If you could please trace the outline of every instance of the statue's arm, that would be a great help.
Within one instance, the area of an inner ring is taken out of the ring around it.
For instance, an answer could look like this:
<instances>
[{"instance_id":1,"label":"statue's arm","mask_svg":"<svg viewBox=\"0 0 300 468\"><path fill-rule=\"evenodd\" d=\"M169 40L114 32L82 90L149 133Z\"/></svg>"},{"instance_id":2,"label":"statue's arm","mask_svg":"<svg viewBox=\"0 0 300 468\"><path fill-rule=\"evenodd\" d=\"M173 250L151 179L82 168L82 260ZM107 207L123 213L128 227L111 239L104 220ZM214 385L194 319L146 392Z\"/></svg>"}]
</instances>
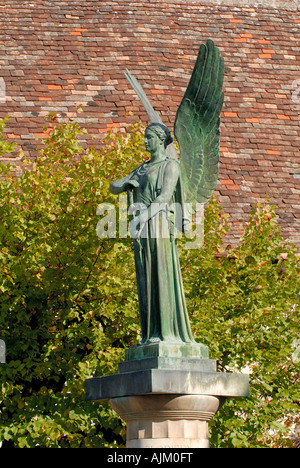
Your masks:
<instances>
[{"instance_id":1,"label":"statue's arm","mask_svg":"<svg viewBox=\"0 0 300 468\"><path fill-rule=\"evenodd\" d=\"M170 160L167 165L164 172L163 186L162 187L161 192L158 196L153 202L155 204L165 204L170 202L175 191L179 177L180 173L179 163L175 160Z\"/></svg>"},{"instance_id":2,"label":"statue's arm","mask_svg":"<svg viewBox=\"0 0 300 468\"><path fill-rule=\"evenodd\" d=\"M175 160L170 160L165 170L163 184L161 192L159 195L143 213L141 213L141 222L146 222L153 217L158 213L165 210L166 206L171 200L176 188L180 173L179 163Z\"/></svg>"},{"instance_id":3,"label":"statue's arm","mask_svg":"<svg viewBox=\"0 0 300 468\"><path fill-rule=\"evenodd\" d=\"M137 180L134 177L135 170L132 173L119 180L112 182L111 183L109 189L111 193L116 194L122 193L122 192L126 191L128 187L136 187L139 185Z\"/></svg>"}]
</instances>

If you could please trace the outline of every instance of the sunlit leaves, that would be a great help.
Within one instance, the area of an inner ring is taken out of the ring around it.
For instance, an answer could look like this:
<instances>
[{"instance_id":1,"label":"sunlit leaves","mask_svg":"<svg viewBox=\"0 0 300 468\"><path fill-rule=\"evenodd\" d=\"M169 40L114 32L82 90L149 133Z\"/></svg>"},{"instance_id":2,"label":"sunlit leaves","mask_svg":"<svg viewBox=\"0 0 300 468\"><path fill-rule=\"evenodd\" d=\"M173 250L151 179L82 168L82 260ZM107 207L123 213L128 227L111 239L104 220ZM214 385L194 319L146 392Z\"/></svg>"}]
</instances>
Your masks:
<instances>
[{"instance_id":1,"label":"sunlit leaves","mask_svg":"<svg viewBox=\"0 0 300 468\"><path fill-rule=\"evenodd\" d=\"M91 403L85 401L85 381L89 376L115 373L127 347L140 341L133 252L130 239L113 238L99 239L96 234L96 207L102 202L115 203L118 218L118 199L109 193L109 181L122 177L140 164L145 157L142 128L140 124L108 135L101 151L81 147L80 136L84 131L75 120L60 124L53 113L45 132L44 147L35 161L24 161L22 176L16 177L13 166L0 165L0 288L1 294L0 337L6 341L7 364L0 366L0 438L8 447L99 447L124 445L125 431L122 424L107 404ZM289 446L287 435L299 411L299 361L295 357L295 344L299 338L299 260L296 247L283 241L273 207L268 204L260 205L250 214L248 224L238 247L234 249L223 243L230 226L216 201L212 199L206 208L204 246L198 250L181 249L181 263L188 308L196 341L209 345L210 357L218 360L218 370L250 373L250 398L228 401L211 423L211 445L218 447L244 447ZM14 147L0 138L0 152L16 151Z\"/></svg>"},{"instance_id":2,"label":"sunlit leaves","mask_svg":"<svg viewBox=\"0 0 300 468\"><path fill-rule=\"evenodd\" d=\"M60 124L53 113L43 141L44 147L35 161L24 160L22 174L16 178L14 167L1 165L0 202L1 225L0 230L0 283L1 297L0 334L7 346L7 364L1 367L1 381L7 384L0 398L0 439L19 447L45 446L50 447L105 446L123 442L118 434L123 431L121 424L107 405L92 404L85 401L85 380L92 375L116 372L118 363L124 355L124 348L138 340L138 307L135 288L133 258L130 240L99 239L96 234L96 206L103 201L118 203L108 192L109 180L138 165L141 161L142 134L139 125L132 126L126 135L109 133L100 152L79 145L80 135L86 132L75 120ZM13 148L0 140L3 152Z\"/></svg>"},{"instance_id":3,"label":"sunlit leaves","mask_svg":"<svg viewBox=\"0 0 300 468\"><path fill-rule=\"evenodd\" d=\"M293 344L299 335L299 316L300 268L298 252L294 245L284 241L281 235L274 208L268 203L258 205L250 214L248 224L237 248L224 248L223 242L224 236L230 227L226 225L226 219L214 199L206 209L206 225L205 244L200 251L182 252L183 275L185 280L188 306L192 314L193 329L197 339L210 347L210 356L218 360L219 370L245 372L250 374L250 398L237 401L231 401L226 404L215 419L211 422L212 434L211 440L213 445L226 447L289 446L288 433L296 415L299 411L299 364L292 362ZM227 432L224 428L231 427Z\"/></svg>"}]
</instances>

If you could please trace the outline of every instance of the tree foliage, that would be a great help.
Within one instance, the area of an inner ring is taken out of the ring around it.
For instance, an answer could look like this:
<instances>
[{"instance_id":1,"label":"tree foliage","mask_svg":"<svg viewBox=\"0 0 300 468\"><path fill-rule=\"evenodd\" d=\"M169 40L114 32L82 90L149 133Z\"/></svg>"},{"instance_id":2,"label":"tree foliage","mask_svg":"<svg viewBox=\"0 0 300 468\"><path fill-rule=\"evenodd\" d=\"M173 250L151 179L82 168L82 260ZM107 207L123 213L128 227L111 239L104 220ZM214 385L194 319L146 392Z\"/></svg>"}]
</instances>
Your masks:
<instances>
[{"instance_id":1,"label":"tree foliage","mask_svg":"<svg viewBox=\"0 0 300 468\"><path fill-rule=\"evenodd\" d=\"M7 363L0 365L0 439L5 447L105 447L124 446L125 436L124 426L107 404L85 401L85 380L94 375L105 375L117 372L117 365L124 357L124 349L140 340L134 265L130 239L111 238L101 239L96 236L96 207L103 202L118 204L108 191L109 180L121 177L139 164L144 156L142 126L136 123L124 133L120 131L108 135L102 149L84 148L80 143L80 136L86 132L75 120L60 124L52 113L43 141L44 147L34 161L24 160L22 174L16 177L13 166L0 164L0 288L1 292L0 337L6 341ZM181 261L186 293L194 334L197 340L209 345L211 358L218 359L219 371L250 371L250 399L228 401L212 423L211 446L228 447L288 446L286 435L299 410L298 363L292 356L299 327L299 261L295 246L283 242L273 207L267 204L260 206L250 214L249 222L238 248L224 251L223 240L229 228L225 217L214 198L206 208L205 245L199 250L185 250L181 244ZM0 137L0 150L3 154L16 149Z\"/></svg>"},{"instance_id":2,"label":"tree foliage","mask_svg":"<svg viewBox=\"0 0 300 468\"><path fill-rule=\"evenodd\" d=\"M300 266L296 247L282 238L274 207L267 203L258 205L251 211L247 225L237 248L224 248L223 240L230 227L220 207L214 199L208 207L205 220L205 243L200 251L185 251L183 271L184 275L189 309L192 313L193 330L197 341L209 345L211 357L218 360L219 371L244 372L250 374L250 398L228 401L211 424L211 443L217 447L277 447L290 445L287 437L293 425L299 423L299 360L295 351L299 334L299 314Z\"/></svg>"},{"instance_id":3,"label":"tree foliage","mask_svg":"<svg viewBox=\"0 0 300 468\"><path fill-rule=\"evenodd\" d=\"M1 165L0 206L1 219L0 232L1 309L0 322L0 335L6 342L7 364L1 367L1 392L0 437L14 446L29 447L38 445L47 447L112 446L123 441L124 430L107 405L93 404L85 401L85 380L95 373L99 375L116 372L118 363L123 357L125 347L136 342L138 330L137 303L134 287L134 271L128 258L133 256L128 240L121 243L117 239L98 239L95 229L98 221L96 210L98 203L112 201L108 189L108 178L117 177L130 165L137 165L135 158L140 157L140 139L135 127L127 136L127 144L124 152L122 135L111 135L102 151L98 153L92 148L85 149L79 144L80 135L86 132L76 121L60 124L52 114L43 149L35 161L25 161L21 177L15 177L13 167Z\"/></svg>"}]
</instances>

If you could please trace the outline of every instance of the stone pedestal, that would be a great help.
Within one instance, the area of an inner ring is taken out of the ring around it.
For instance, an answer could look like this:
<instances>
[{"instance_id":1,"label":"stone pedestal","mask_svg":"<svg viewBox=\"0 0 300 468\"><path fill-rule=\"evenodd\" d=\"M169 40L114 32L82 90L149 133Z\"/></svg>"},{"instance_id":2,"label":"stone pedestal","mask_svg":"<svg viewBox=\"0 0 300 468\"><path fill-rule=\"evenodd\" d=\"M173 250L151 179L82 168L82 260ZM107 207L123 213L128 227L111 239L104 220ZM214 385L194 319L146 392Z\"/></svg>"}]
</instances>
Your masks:
<instances>
[{"instance_id":1,"label":"stone pedestal","mask_svg":"<svg viewBox=\"0 0 300 468\"><path fill-rule=\"evenodd\" d=\"M209 448L208 427L208 423L225 401L225 399L207 395L170 395L150 394L152 395L133 396L110 399L110 405L121 417L127 424L127 448Z\"/></svg>"},{"instance_id":2,"label":"stone pedestal","mask_svg":"<svg viewBox=\"0 0 300 468\"><path fill-rule=\"evenodd\" d=\"M208 423L218 410L228 398L248 396L249 387L248 376L242 374L222 373L216 372L216 361L209 359L208 347L200 344L187 345L183 344L159 342L143 346L135 346L128 349L125 355L125 362L119 364L119 374L92 378L87 381L87 400L108 400L111 406L127 424L127 448L199 448L209 447L208 432Z\"/></svg>"}]
</instances>

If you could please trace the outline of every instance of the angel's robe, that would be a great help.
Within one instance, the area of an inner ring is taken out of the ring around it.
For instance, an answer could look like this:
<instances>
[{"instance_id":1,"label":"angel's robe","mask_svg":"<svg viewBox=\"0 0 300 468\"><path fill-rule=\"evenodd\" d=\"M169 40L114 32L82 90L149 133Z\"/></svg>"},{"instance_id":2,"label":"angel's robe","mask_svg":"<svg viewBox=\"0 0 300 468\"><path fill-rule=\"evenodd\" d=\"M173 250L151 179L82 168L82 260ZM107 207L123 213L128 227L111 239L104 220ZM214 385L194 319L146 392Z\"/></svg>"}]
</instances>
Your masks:
<instances>
[{"instance_id":1,"label":"angel's robe","mask_svg":"<svg viewBox=\"0 0 300 468\"><path fill-rule=\"evenodd\" d=\"M176 223L176 213L174 209L181 199L180 190L180 171L178 161L168 158L155 162L149 161L143 164L128 176L112 184L116 191L122 191L131 186L135 203L142 203L148 208L164 190L168 201L160 211L149 219L144 227L140 238L134 240L134 248L136 272L142 339L142 343L161 341L190 343L194 341L191 331L184 293L174 227ZM173 180L166 188L166 172L171 170L169 164L177 165L175 172L177 180Z\"/></svg>"}]
</instances>

